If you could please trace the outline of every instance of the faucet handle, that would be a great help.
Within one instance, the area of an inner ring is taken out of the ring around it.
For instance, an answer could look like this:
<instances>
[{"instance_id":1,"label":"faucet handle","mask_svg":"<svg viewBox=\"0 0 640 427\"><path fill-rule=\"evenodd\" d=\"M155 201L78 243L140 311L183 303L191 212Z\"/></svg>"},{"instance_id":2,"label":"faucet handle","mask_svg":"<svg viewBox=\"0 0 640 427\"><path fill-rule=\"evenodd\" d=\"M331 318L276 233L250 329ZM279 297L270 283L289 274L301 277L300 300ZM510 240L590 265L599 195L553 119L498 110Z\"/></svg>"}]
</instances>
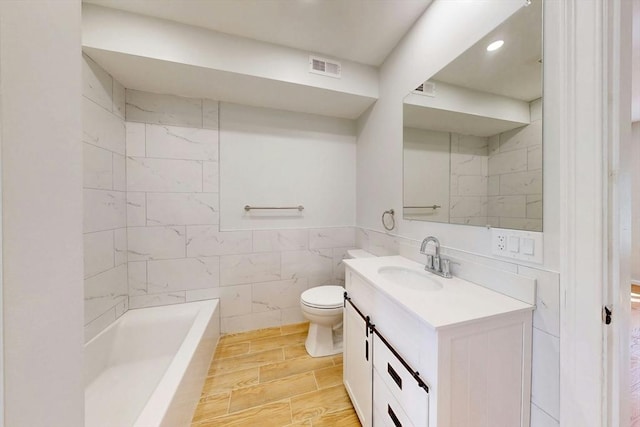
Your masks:
<instances>
[{"instance_id":1,"label":"faucet handle","mask_svg":"<svg viewBox=\"0 0 640 427\"><path fill-rule=\"evenodd\" d=\"M450 277L450 260L448 259L443 259L441 260L442 264L442 272L445 278L446 277Z\"/></svg>"}]
</instances>

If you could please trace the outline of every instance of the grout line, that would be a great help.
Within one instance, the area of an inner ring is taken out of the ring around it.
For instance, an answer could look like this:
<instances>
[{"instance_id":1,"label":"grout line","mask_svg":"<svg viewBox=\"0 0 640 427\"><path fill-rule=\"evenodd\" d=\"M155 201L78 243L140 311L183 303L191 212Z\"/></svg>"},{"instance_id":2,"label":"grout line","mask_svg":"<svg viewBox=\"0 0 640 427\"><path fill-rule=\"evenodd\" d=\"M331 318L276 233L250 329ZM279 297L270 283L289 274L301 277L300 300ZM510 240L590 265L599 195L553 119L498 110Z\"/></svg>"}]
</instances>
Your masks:
<instances>
[{"instance_id":1,"label":"grout line","mask_svg":"<svg viewBox=\"0 0 640 427\"><path fill-rule=\"evenodd\" d=\"M293 424L293 414L291 398L290 396L287 400L288 400L290 412L290 424Z\"/></svg>"},{"instance_id":2,"label":"grout line","mask_svg":"<svg viewBox=\"0 0 640 427\"><path fill-rule=\"evenodd\" d=\"M229 392L229 395L227 405L227 410L226 414L229 414L231 401L232 391L231 389Z\"/></svg>"},{"instance_id":3,"label":"grout line","mask_svg":"<svg viewBox=\"0 0 640 427\"><path fill-rule=\"evenodd\" d=\"M144 123L143 129L144 133L143 137L144 141L144 158L147 158L147 136L146 138L147 130L147 123Z\"/></svg>"},{"instance_id":4,"label":"grout line","mask_svg":"<svg viewBox=\"0 0 640 427\"><path fill-rule=\"evenodd\" d=\"M219 160L205 159L182 158L172 157L146 156L146 152L144 156L121 154L116 152L114 153L119 154L131 159L139 159L164 160L186 161L191 162L204 162L219 163ZM103 147L92 144L90 142L82 141L87 144L92 145L98 148L102 148L108 151L113 151Z\"/></svg>"},{"instance_id":5,"label":"grout line","mask_svg":"<svg viewBox=\"0 0 640 427\"><path fill-rule=\"evenodd\" d=\"M107 269L94 274L86 277L85 276L83 280L87 280L92 279L98 276L116 269L120 267L125 264L121 264L117 266L113 266Z\"/></svg>"},{"instance_id":6,"label":"grout line","mask_svg":"<svg viewBox=\"0 0 640 427\"><path fill-rule=\"evenodd\" d=\"M88 96L84 94L81 96L99 107L119 120L121 120L124 124L125 120L116 114L112 111L109 110ZM111 99L112 107L113 105L113 100Z\"/></svg>"},{"instance_id":7,"label":"grout line","mask_svg":"<svg viewBox=\"0 0 640 427\"><path fill-rule=\"evenodd\" d=\"M145 212L144 210L145 223L144 227L148 227L149 226L148 221L147 197L148 192L144 192L144 206Z\"/></svg>"},{"instance_id":8,"label":"grout line","mask_svg":"<svg viewBox=\"0 0 640 427\"><path fill-rule=\"evenodd\" d=\"M101 188L93 187L84 187L83 185L83 190L103 191L107 192L126 193L128 192L125 190L118 190Z\"/></svg>"},{"instance_id":9,"label":"grout line","mask_svg":"<svg viewBox=\"0 0 640 427\"><path fill-rule=\"evenodd\" d=\"M115 236L116 230L112 230L114 231L111 231L112 237L112 252L113 268L117 267L119 265L116 265L116 244L115 240L116 238ZM127 283L128 285L128 281L127 279Z\"/></svg>"}]
</instances>

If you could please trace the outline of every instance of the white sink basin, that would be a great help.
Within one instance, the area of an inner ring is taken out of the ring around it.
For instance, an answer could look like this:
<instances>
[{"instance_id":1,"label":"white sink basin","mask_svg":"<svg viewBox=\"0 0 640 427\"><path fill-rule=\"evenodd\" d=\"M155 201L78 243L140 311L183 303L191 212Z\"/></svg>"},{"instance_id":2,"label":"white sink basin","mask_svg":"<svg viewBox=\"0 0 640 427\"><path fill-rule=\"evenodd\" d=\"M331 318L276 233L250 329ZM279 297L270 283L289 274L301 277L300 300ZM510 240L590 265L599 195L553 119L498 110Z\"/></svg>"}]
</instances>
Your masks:
<instances>
[{"instance_id":1,"label":"white sink basin","mask_svg":"<svg viewBox=\"0 0 640 427\"><path fill-rule=\"evenodd\" d=\"M384 278L400 286L411 289L427 291L434 291L442 289L443 287L442 283L432 275L421 271L397 266L387 266L378 268L378 273Z\"/></svg>"}]
</instances>

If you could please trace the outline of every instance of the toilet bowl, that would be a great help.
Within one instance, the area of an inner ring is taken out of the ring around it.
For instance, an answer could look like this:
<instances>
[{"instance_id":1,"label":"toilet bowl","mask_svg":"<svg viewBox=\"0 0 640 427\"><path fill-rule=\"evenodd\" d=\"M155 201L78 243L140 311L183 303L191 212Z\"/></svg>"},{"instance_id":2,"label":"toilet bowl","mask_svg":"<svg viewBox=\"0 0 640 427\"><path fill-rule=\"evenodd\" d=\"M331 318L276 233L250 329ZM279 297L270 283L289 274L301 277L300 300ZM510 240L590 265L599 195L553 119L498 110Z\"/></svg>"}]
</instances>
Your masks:
<instances>
[{"instance_id":1,"label":"toilet bowl","mask_svg":"<svg viewBox=\"0 0 640 427\"><path fill-rule=\"evenodd\" d=\"M342 349L343 298L345 289L341 286L328 285L311 288L302 293L300 300L303 316L310 321L309 332L304 346L311 357L321 357L341 353ZM374 256L362 250L348 250L348 258L356 258L371 257Z\"/></svg>"}]
</instances>

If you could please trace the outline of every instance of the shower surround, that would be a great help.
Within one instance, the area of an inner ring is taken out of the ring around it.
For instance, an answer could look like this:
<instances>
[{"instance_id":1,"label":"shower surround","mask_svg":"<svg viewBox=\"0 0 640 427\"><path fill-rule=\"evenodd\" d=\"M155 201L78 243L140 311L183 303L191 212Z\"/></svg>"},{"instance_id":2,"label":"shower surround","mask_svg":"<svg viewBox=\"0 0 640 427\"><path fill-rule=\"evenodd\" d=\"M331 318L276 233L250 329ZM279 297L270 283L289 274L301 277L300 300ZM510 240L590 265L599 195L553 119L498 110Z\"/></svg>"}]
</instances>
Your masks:
<instances>
[{"instance_id":1,"label":"shower surround","mask_svg":"<svg viewBox=\"0 0 640 427\"><path fill-rule=\"evenodd\" d=\"M311 286L344 283L343 259L347 249L355 247L354 206L342 206L347 226L315 228L296 226L293 220L285 220L281 229L220 231L219 148L219 110L222 104L216 101L126 90L89 58L85 57L85 95L90 103L85 118L85 186L85 314L85 340L90 339L130 308L140 308L220 298L221 332L235 332L304 321L299 306L299 295ZM345 164L340 150L355 154L355 130L345 138L345 120L306 115L300 120L296 113L239 106L232 106L237 118L249 113L278 131L294 133L311 140L329 162ZM334 187L330 171L326 171L319 185L327 189ZM345 183L355 192L355 164L353 168L354 183ZM246 136L254 140L262 138L260 133ZM98 148L103 157L92 155Z\"/></svg>"}]
</instances>

